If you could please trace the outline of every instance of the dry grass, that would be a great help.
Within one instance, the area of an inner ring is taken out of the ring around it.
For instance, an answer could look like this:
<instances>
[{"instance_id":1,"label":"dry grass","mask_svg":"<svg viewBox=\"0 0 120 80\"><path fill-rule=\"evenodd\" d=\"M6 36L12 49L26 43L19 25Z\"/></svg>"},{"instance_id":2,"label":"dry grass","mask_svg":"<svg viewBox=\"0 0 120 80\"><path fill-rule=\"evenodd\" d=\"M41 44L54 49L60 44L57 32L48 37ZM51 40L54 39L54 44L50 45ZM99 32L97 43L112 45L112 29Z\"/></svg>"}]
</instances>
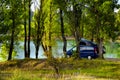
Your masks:
<instances>
[{"instance_id":1,"label":"dry grass","mask_svg":"<svg viewBox=\"0 0 120 80\"><path fill-rule=\"evenodd\" d=\"M48 60L50 61L44 59L40 60L41 59L34 59L16 60L8 61L4 62L0 62L0 80L111 80L111 79L115 80L119 80L120 78L120 63L118 60L117 62L113 61L97 60L73 60L72 58L70 59L55 59L52 64L52 60ZM59 75L55 73L54 69L52 65L56 65L57 64L59 71ZM53 64L54 63L56 64Z\"/></svg>"}]
</instances>

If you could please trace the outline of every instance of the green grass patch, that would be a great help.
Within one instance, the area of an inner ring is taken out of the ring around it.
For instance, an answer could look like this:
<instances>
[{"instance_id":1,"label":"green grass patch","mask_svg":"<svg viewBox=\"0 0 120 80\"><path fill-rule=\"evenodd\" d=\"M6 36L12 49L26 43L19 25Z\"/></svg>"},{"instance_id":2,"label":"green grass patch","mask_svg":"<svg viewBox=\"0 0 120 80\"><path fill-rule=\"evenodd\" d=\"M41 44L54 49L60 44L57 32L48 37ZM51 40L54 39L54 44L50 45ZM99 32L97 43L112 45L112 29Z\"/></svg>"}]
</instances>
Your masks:
<instances>
[{"instance_id":1,"label":"green grass patch","mask_svg":"<svg viewBox=\"0 0 120 80\"><path fill-rule=\"evenodd\" d=\"M17 60L2 62L0 62L0 80L57 80L55 79L60 80L70 79L75 80L90 80L88 79L94 80L92 79L102 80L100 79L105 80L113 79L119 80L120 78L120 63L119 61L115 62L116 61L97 60L85 60L87 59L79 60L75 60L71 58L69 59L59 59L59 61L58 62L56 58L56 60L57 62L54 61L54 63L59 64L57 65L59 70L59 75L56 74L54 69L52 65L51 67L51 63L50 65L47 60L37 60L33 59L21 60Z\"/></svg>"}]
</instances>

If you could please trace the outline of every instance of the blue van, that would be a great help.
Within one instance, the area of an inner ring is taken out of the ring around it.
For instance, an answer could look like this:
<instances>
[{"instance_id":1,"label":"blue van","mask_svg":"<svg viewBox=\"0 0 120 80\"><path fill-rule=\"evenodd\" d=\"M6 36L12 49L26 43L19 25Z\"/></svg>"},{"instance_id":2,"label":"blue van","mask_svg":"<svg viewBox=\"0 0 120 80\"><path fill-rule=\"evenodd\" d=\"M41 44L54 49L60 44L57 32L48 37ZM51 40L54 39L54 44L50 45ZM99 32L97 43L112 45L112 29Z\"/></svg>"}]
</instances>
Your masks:
<instances>
[{"instance_id":1,"label":"blue van","mask_svg":"<svg viewBox=\"0 0 120 80\"><path fill-rule=\"evenodd\" d=\"M99 57L98 52L98 48L97 44L93 42L82 38L80 42L80 57L82 58L86 58L90 59ZM68 50L66 54L68 55L66 56L72 56L74 52L75 50L76 52L76 46L74 46L74 47L69 50ZM103 50L103 53L105 53L105 50Z\"/></svg>"}]
</instances>

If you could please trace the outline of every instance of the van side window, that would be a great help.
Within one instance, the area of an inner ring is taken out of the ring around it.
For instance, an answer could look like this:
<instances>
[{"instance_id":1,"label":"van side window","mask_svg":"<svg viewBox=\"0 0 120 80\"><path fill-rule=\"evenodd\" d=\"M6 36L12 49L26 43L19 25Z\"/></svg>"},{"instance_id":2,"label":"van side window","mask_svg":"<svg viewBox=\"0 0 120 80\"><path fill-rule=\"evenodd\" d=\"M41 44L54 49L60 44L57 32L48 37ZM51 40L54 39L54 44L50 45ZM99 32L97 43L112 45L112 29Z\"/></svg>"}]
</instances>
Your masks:
<instances>
[{"instance_id":1,"label":"van side window","mask_svg":"<svg viewBox=\"0 0 120 80\"><path fill-rule=\"evenodd\" d=\"M84 42L80 42L80 45L84 45L85 47L86 43Z\"/></svg>"},{"instance_id":2,"label":"van side window","mask_svg":"<svg viewBox=\"0 0 120 80\"><path fill-rule=\"evenodd\" d=\"M92 43L88 42L85 44L88 46L92 46Z\"/></svg>"}]
</instances>

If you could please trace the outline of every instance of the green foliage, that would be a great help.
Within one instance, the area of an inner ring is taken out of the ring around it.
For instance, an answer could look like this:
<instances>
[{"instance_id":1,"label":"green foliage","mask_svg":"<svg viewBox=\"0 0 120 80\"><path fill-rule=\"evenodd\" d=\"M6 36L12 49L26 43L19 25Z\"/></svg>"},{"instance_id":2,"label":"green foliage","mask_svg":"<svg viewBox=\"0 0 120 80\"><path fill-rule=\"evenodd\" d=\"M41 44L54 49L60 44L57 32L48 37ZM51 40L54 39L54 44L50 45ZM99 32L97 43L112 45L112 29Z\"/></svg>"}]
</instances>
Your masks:
<instances>
[{"instance_id":1,"label":"green foliage","mask_svg":"<svg viewBox=\"0 0 120 80\"><path fill-rule=\"evenodd\" d=\"M8 43L7 44L5 43L3 44L1 44L0 55L0 61L6 61L7 60L9 48ZM12 56L15 57L17 53L14 49L13 54Z\"/></svg>"},{"instance_id":2,"label":"green foliage","mask_svg":"<svg viewBox=\"0 0 120 80\"><path fill-rule=\"evenodd\" d=\"M2 45L1 47L0 54L0 60L4 61L8 59L7 58L8 48L6 48L6 45Z\"/></svg>"},{"instance_id":3,"label":"green foliage","mask_svg":"<svg viewBox=\"0 0 120 80\"><path fill-rule=\"evenodd\" d=\"M111 53L116 55L120 55L120 43L118 42L108 42L105 44L106 50L106 51L108 54ZM118 57L119 59L119 56Z\"/></svg>"},{"instance_id":4,"label":"green foliage","mask_svg":"<svg viewBox=\"0 0 120 80\"><path fill-rule=\"evenodd\" d=\"M91 39L92 38L102 37L106 40L107 39L108 41L111 37L114 41L119 36L120 26L119 28L120 22L120 11L117 13L114 12L114 8L119 8L119 5L117 4L118 0L76 0L41 0L43 1L42 14L40 11L40 15L42 16L40 20L40 25L45 28L41 31L43 31L43 38L42 37L43 44L47 45L48 46L52 46L56 44L54 43L56 38L61 38L60 35L61 35L60 30L60 25L59 12L58 8L61 8L63 11L64 20L65 28L65 35L69 36L73 36L74 31L75 32L74 28L76 20L74 19L73 8L74 5L78 4L77 9L81 9L78 12L79 17L81 17L82 18L78 20L80 29L80 36ZM18 36L20 41L24 36L24 30L23 23L25 16L27 19L28 15L28 0L25 0L25 6L23 0L0 0L0 42L2 43L6 42L4 43L10 42L10 34L12 29L12 20L13 16L12 16L14 13L15 21L15 36L14 34L15 40L18 40ZM32 31L32 37L34 37L35 38L34 41L36 40L36 35L42 35L40 32L40 34L36 34L37 28L35 27L39 25L36 23L39 19L38 18L39 10L41 8L36 9L36 10L33 15L35 17L31 16L32 22L31 27L32 25L31 33ZM25 24L28 25L28 22ZM50 41L50 37L51 35L51 39ZM2 47L4 50L5 48L4 46L4 48ZM23 9L26 8L26 10ZM28 21L28 19L25 20ZM98 15L98 19L97 17Z\"/></svg>"}]
</instances>

